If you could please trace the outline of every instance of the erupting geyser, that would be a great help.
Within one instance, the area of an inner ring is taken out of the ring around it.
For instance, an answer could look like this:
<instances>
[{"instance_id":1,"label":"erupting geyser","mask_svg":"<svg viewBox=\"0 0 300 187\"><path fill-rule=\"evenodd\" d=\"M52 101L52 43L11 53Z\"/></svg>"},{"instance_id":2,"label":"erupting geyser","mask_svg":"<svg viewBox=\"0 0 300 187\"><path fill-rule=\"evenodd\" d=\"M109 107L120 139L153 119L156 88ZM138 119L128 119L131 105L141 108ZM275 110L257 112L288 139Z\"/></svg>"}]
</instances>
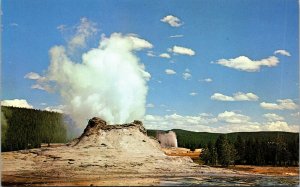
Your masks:
<instances>
[{"instance_id":1,"label":"erupting geyser","mask_svg":"<svg viewBox=\"0 0 300 187\"><path fill-rule=\"evenodd\" d=\"M148 88L146 82L150 79L150 74L144 70L144 64L140 64L135 52L144 48L152 48L151 44L145 40L141 39L134 35L123 35L118 33L114 33L108 38L103 36L98 47L90 50L83 54L80 62L74 62L68 55L68 47L60 46L55 46L50 49L51 63L48 70L47 78L53 82L66 106L65 111L70 114L78 126L85 124L86 119L94 116L98 116L106 120L109 124L124 123L132 121L136 119L141 119L145 112L145 105Z\"/></svg>"},{"instance_id":2,"label":"erupting geyser","mask_svg":"<svg viewBox=\"0 0 300 187\"><path fill-rule=\"evenodd\" d=\"M161 145L161 147L165 148L172 147L178 147L177 142L177 138L175 132L171 131L167 132L169 133L162 132L158 132L157 135L157 137L156 137L159 141Z\"/></svg>"}]
</instances>

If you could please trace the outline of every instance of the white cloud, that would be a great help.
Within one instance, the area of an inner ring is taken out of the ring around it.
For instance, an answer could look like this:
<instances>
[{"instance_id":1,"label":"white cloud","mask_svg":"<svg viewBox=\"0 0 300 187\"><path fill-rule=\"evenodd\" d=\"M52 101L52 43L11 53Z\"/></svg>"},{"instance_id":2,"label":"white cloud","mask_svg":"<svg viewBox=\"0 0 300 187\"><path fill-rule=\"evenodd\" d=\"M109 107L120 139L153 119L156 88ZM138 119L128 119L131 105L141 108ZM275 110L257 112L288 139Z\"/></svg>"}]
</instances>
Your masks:
<instances>
[{"instance_id":1,"label":"white cloud","mask_svg":"<svg viewBox=\"0 0 300 187\"><path fill-rule=\"evenodd\" d=\"M293 110L298 108L298 105L295 103L290 99L282 99L284 100L279 99L278 98L277 103L268 103L264 102L260 103L260 106L265 109L272 110Z\"/></svg>"},{"instance_id":2,"label":"white cloud","mask_svg":"<svg viewBox=\"0 0 300 187\"><path fill-rule=\"evenodd\" d=\"M186 80L190 80L192 76L190 73L186 72L185 72L181 75L183 75L183 79Z\"/></svg>"},{"instance_id":3,"label":"white cloud","mask_svg":"<svg viewBox=\"0 0 300 187\"><path fill-rule=\"evenodd\" d=\"M175 27L179 27L183 24L179 18L172 15L168 15L166 16L159 21L161 21L169 24L170 26Z\"/></svg>"},{"instance_id":4,"label":"white cloud","mask_svg":"<svg viewBox=\"0 0 300 187\"><path fill-rule=\"evenodd\" d=\"M133 44L133 48L136 50L140 50L146 48L151 48L154 46L149 42L136 36L127 36L132 40Z\"/></svg>"},{"instance_id":5,"label":"white cloud","mask_svg":"<svg viewBox=\"0 0 300 187\"><path fill-rule=\"evenodd\" d=\"M262 125L261 129L264 131L280 131L295 132L299 132L299 125L288 125L288 123L283 121L275 121L273 122L269 122L266 124Z\"/></svg>"},{"instance_id":6,"label":"white cloud","mask_svg":"<svg viewBox=\"0 0 300 187\"><path fill-rule=\"evenodd\" d=\"M263 115L267 120L268 121L272 122L275 121L283 121L284 119L284 117L278 115L273 113L268 113Z\"/></svg>"},{"instance_id":7,"label":"white cloud","mask_svg":"<svg viewBox=\"0 0 300 187\"><path fill-rule=\"evenodd\" d=\"M165 58L171 58L171 56L167 53L163 53L159 55L160 57Z\"/></svg>"},{"instance_id":8,"label":"white cloud","mask_svg":"<svg viewBox=\"0 0 300 187\"><path fill-rule=\"evenodd\" d=\"M155 104L149 103L145 106L148 108L154 108L156 106L154 105Z\"/></svg>"},{"instance_id":9,"label":"white cloud","mask_svg":"<svg viewBox=\"0 0 300 187\"><path fill-rule=\"evenodd\" d=\"M166 69L165 72L166 74L171 75L176 74L176 72L174 70L170 69Z\"/></svg>"},{"instance_id":10,"label":"white cloud","mask_svg":"<svg viewBox=\"0 0 300 187\"><path fill-rule=\"evenodd\" d=\"M30 109L34 107L25 100L23 99L14 99L12 100L5 100L1 101L1 105L6 106L10 106L24 108L30 108Z\"/></svg>"},{"instance_id":11,"label":"white cloud","mask_svg":"<svg viewBox=\"0 0 300 187\"><path fill-rule=\"evenodd\" d=\"M270 67L276 66L279 62L279 60L277 57L273 56L268 57L268 58L255 61L256 60L252 60L245 56L239 56L239 57L232 59L219 59L216 63L221 65L224 66L235 69L248 72L256 72L260 70L261 66L265 66Z\"/></svg>"},{"instance_id":12,"label":"white cloud","mask_svg":"<svg viewBox=\"0 0 300 187\"><path fill-rule=\"evenodd\" d=\"M206 132L216 132L220 133L239 132L269 131L278 131L299 132L299 126L295 125L290 125L285 122L281 121L277 121L264 123L261 124L257 122L251 122L250 117L232 112L225 111L225 112L219 114L218 117L215 117L211 114L203 113L199 115L193 116L183 116L175 113L170 115L161 116L155 115L146 115L143 120L144 124L147 129L159 129L164 130L177 129L181 129L193 131ZM225 124L220 125L219 122L225 122Z\"/></svg>"},{"instance_id":13,"label":"white cloud","mask_svg":"<svg viewBox=\"0 0 300 187\"><path fill-rule=\"evenodd\" d=\"M191 56L195 55L195 51L189 48L178 46L175 45L171 50L169 47L168 51L171 52L178 54L184 55L188 55Z\"/></svg>"},{"instance_id":14,"label":"white cloud","mask_svg":"<svg viewBox=\"0 0 300 187\"><path fill-rule=\"evenodd\" d=\"M172 35L168 37L172 38L179 38L185 36L183 35Z\"/></svg>"},{"instance_id":15,"label":"white cloud","mask_svg":"<svg viewBox=\"0 0 300 187\"><path fill-rule=\"evenodd\" d=\"M146 115L144 118L144 123L147 129L162 129L166 130L178 128L176 129L182 129L194 131L206 131L211 132L211 127L206 125L209 125L216 122L217 120L216 118L208 117L204 117L199 115L197 116L182 116L175 113L174 114L162 116L154 115Z\"/></svg>"},{"instance_id":16,"label":"white cloud","mask_svg":"<svg viewBox=\"0 0 300 187\"><path fill-rule=\"evenodd\" d=\"M64 105L59 105L57 106L49 106L45 108L44 109L44 110L52 112L63 113L65 112L63 111L65 107Z\"/></svg>"},{"instance_id":17,"label":"white cloud","mask_svg":"<svg viewBox=\"0 0 300 187\"><path fill-rule=\"evenodd\" d=\"M199 82L205 82L209 83L213 81L211 78L206 78L204 79L200 79Z\"/></svg>"},{"instance_id":18,"label":"white cloud","mask_svg":"<svg viewBox=\"0 0 300 187\"><path fill-rule=\"evenodd\" d=\"M193 96L195 96L199 94L195 92L192 92L188 95Z\"/></svg>"},{"instance_id":19,"label":"white cloud","mask_svg":"<svg viewBox=\"0 0 300 187\"><path fill-rule=\"evenodd\" d=\"M233 96L227 96L220 93L214 93L211 97L212 100L225 101L256 101L260 98L258 96L252 93L248 93L239 92L235 93L234 92Z\"/></svg>"},{"instance_id":20,"label":"white cloud","mask_svg":"<svg viewBox=\"0 0 300 187\"><path fill-rule=\"evenodd\" d=\"M210 82L214 81L210 78L207 78L203 80L206 82Z\"/></svg>"},{"instance_id":21,"label":"white cloud","mask_svg":"<svg viewBox=\"0 0 300 187\"><path fill-rule=\"evenodd\" d=\"M31 89L35 89L42 90L49 92L53 92L53 88L49 85L45 83L38 83L33 85L32 84Z\"/></svg>"},{"instance_id":22,"label":"white cloud","mask_svg":"<svg viewBox=\"0 0 300 187\"><path fill-rule=\"evenodd\" d=\"M27 73L24 77L24 78L34 80L38 80L42 78L38 73L32 72Z\"/></svg>"},{"instance_id":23,"label":"white cloud","mask_svg":"<svg viewBox=\"0 0 300 187\"><path fill-rule=\"evenodd\" d=\"M37 83L31 86L32 89L36 89L43 90L48 92L52 92L53 90L49 84L47 83L48 79L46 77L42 76L37 73L33 72L31 72L27 73L24 77L24 78L32 80L35 80L36 82Z\"/></svg>"},{"instance_id":24,"label":"white cloud","mask_svg":"<svg viewBox=\"0 0 300 187\"><path fill-rule=\"evenodd\" d=\"M155 57L155 55L153 51L147 51L146 55L151 57Z\"/></svg>"},{"instance_id":25,"label":"white cloud","mask_svg":"<svg viewBox=\"0 0 300 187\"><path fill-rule=\"evenodd\" d=\"M220 93L214 93L211 97L212 100L227 101L234 101L234 98L233 97L224 95Z\"/></svg>"},{"instance_id":26,"label":"white cloud","mask_svg":"<svg viewBox=\"0 0 300 187\"><path fill-rule=\"evenodd\" d=\"M247 123L250 119L250 117L240 114L236 113L232 111L225 111L225 112L218 114L218 119L221 121L223 121L227 123L239 123L239 124L243 123Z\"/></svg>"},{"instance_id":27,"label":"white cloud","mask_svg":"<svg viewBox=\"0 0 300 187\"><path fill-rule=\"evenodd\" d=\"M233 96L233 98L237 101L256 101L260 98L258 96L252 93L247 93L237 92L239 93L235 93Z\"/></svg>"},{"instance_id":28,"label":"white cloud","mask_svg":"<svg viewBox=\"0 0 300 187\"><path fill-rule=\"evenodd\" d=\"M284 50L280 49L282 50L276 50L274 53L275 55L278 54L285 56L291 56L291 55L288 51Z\"/></svg>"}]
</instances>

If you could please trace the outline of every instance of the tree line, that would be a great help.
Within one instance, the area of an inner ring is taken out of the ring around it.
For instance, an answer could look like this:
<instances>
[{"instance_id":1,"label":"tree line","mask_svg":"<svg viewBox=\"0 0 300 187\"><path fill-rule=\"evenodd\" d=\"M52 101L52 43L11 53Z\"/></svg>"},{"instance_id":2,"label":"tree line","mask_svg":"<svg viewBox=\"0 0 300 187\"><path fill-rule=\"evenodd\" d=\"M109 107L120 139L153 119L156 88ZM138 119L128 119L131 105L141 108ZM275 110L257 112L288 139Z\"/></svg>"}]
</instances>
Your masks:
<instances>
[{"instance_id":1,"label":"tree line","mask_svg":"<svg viewBox=\"0 0 300 187\"><path fill-rule=\"evenodd\" d=\"M12 151L24 149L35 148L40 147L42 143L65 143L67 139L66 127L63 120L63 115L59 113L54 112L44 111L33 109L28 109L22 108L1 106L1 151Z\"/></svg>"},{"instance_id":2,"label":"tree line","mask_svg":"<svg viewBox=\"0 0 300 187\"><path fill-rule=\"evenodd\" d=\"M241 136L237 136L237 140L233 142L228 139L226 134L221 134L214 144L211 140L202 151L200 156L201 160L203 160L205 164L212 165L219 165L226 166L238 164L257 165L263 165L286 166L292 166L299 165L299 136L295 139L288 139L283 136L278 136L274 138L269 138L264 140L260 140L257 138L249 138L245 140Z\"/></svg>"}]
</instances>

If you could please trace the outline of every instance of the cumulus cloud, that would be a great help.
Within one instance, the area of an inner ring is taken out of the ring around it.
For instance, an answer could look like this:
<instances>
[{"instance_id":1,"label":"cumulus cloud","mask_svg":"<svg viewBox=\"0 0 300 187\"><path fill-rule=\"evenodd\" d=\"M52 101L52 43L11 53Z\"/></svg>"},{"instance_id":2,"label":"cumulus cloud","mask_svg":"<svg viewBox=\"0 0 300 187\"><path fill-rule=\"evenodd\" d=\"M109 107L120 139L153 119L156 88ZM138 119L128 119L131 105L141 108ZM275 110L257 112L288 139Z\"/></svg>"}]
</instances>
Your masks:
<instances>
[{"instance_id":1,"label":"cumulus cloud","mask_svg":"<svg viewBox=\"0 0 300 187\"><path fill-rule=\"evenodd\" d=\"M27 108L32 109L33 107L32 105L28 103L25 99L14 99L12 100L5 100L1 101L1 105L4 106L10 106L23 108Z\"/></svg>"},{"instance_id":2,"label":"cumulus cloud","mask_svg":"<svg viewBox=\"0 0 300 187\"><path fill-rule=\"evenodd\" d=\"M52 112L63 113L64 113L64 111L65 105L60 105L56 106L49 106L45 108L44 109L44 110Z\"/></svg>"},{"instance_id":3,"label":"cumulus cloud","mask_svg":"<svg viewBox=\"0 0 300 187\"><path fill-rule=\"evenodd\" d=\"M159 21L161 21L169 24L170 26L175 27L179 27L183 24L181 20L179 18L172 15L168 15L166 16Z\"/></svg>"},{"instance_id":4,"label":"cumulus cloud","mask_svg":"<svg viewBox=\"0 0 300 187\"><path fill-rule=\"evenodd\" d=\"M27 73L24 77L24 78L32 80L34 80L37 82L31 86L32 89L36 89L43 90L48 92L52 92L53 91L52 87L48 84L48 79L44 76L42 76L37 73L33 72L31 72Z\"/></svg>"},{"instance_id":5,"label":"cumulus cloud","mask_svg":"<svg viewBox=\"0 0 300 187\"><path fill-rule=\"evenodd\" d=\"M171 75L176 74L176 72L174 70L170 69L166 69L165 72L166 74Z\"/></svg>"},{"instance_id":6,"label":"cumulus cloud","mask_svg":"<svg viewBox=\"0 0 300 187\"><path fill-rule=\"evenodd\" d=\"M31 86L32 89L45 90L43 91L51 92L52 90L53 89L49 86L47 85L35 84Z\"/></svg>"},{"instance_id":7,"label":"cumulus cloud","mask_svg":"<svg viewBox=\"0 0 300 187\"><path fill-rule=\"evenodd\" d=\"M267 58L259 60L252 60L249 58L245 56L239 56L239 57L231 59L220 59L216 62L214 63L224 66L242 71L251 72L255 72L259 71L262 66L272 67L277 66L278 62L279 64L279 60L277 57L273 56L271 56Z\"/></svg>"},{"instance_id":8,"label":"cumulus cloud","mask_svg":"<svg viewBox=\"0 0 300 187\"><path fill-rule=\"evenodd\" d=\"M290 125L286 122L282 121L270 121L266 123L262 123L254 122L250 121L250 117L230 111L226 111L219 114L215 117L211 114L203 113L198 115L192 116L185 116L174 113L175 114L161 116L157 115L146 115L143 121L147 129L157 129L164 130L177 129L181 129L193 131L206 132L216 132L220 133L239 132L269 131L278 131L299 132L299 126L295 125Z\"/></svg>"},{"instance_id":9,"label":"cumulus cloud","mask_svg":"<svg viewBox=\"0 0 300 187\"><path fill-rule=\"evenodd\" d=\"M232 111L225 111L225 112L218 114L218 120L223 121L227 123L239 123L239 124L243 123L247 123L250 119L250 117L240 114L236 113Z\"/></svg>"},{"instance_id":10,"label":"cumulus cloud","mask_svg":"<svg viewBox=\"0 0 300 187\"><path fill-rule=\"evenodd\" d=\"M195 96L199 94L195 92L192 92L188 95L193 96Z\"/></svg>"},{"instance_id":11,"label":"cumulus cloud","mask_svg":"<svg viewBox=\"0 0 300 187\"><path fill-rule=\"evenodd\" d=\"M172 38L179 38L185 36L183 35L172 35L168 37Z\"/></svg>"},{"instance_id":12,"label":"cumulus cloud","mask_svg":"<svg viewBox=\"0 0 300 187\"><path fill-rule=\"evenodd\" d=\"M155 55L153 51L147 51L146 55L151 57L155 57Z\"/></svg>"},{"instance_id":13,"label":"cumulus cloud","mask_svg":"<svg viewBox=\"0 0 300 187\"><path fill-rule=\"evenodd\" d=\"M190 80L192 76L189 72L184 72L182 75L184 80Z\"/></svg>"},{"instance_id":14,"label":"cumulus cloud","mask_svg":"<svg viewBox=\"0 0 300 187\"><path fill-rule=\"evenodd\" d=\"M234 92L233 96L227 96L220 93L214 93L211 97L212 100L225 101L256 101L260 98L258 96L252 93L248 93L239 92L235 93Z\"/></svg>"},{"instance_id":15,"label":"cumulus cloud","mask_svg":"<svg viewBox=\"0 0 300 187\"><path fill-rule=\"evenodd\" d=\"M189 48L178 46L174 45L176 46L173 46L173 48L169 48L168 51L171 52L178 54L191 56L195 55L195 51Z\"/></svg>"},{"instance_id":16,"label":"cumulus cloud","mask_svg":"<svg viewBox=\"0 0 300 187\"><path fill-rule=\"evenodd\" d=\"M224 95L220 93L214 93L211 97L212 100L227 101L234 101L234 98L233 97Z\"/></svg>"},{"instance_id":17,"label":"cumulus cloud","mask_svg":"<svg viewBox=\"0 0 300 187\"><path fill-rule=\"evenodd\" d=\"M274 122L270 122L266 124L262 125L261 129L264 131L278 131L295 132L299 132L299 125L288 125L288 123L284 121L272 121Z\"/></svg>"},{"instance_id":18,"label":"cumulus cloud","mask_svg":"<svg viewBox=\"0 0 300 187\"><path fill-rule=\"evenodd\" d=\"M267 120L268 121L272 121L270 122L277 121L283 121L284 119L284 117L278 115L273 113L268 113L263 115Z\"/></svg>"},{"instance_id":19,"label":"cumulus cloud","mask_svg":"<svg viewBox=\"0 0 300 187\"><path fill-rule=\"evenodd\" d=\"M38 73L32 72L27 73L24 77L24 78L33 80L37 80L42 78Z\"/></svg>"},{"instance_id":20,"label":"cumulus cloud","mask_svg":"<svg viewBox=\"0 0 300 187\"><path fill-rule=\"evenodd\" d=\"M278 98L277 103L270 103L264 102L260 103L260 106L265 109L270 110L294 110L298 108L298 105L297 104L292 101L294 100L288 99L279 99Z\"/></svg>"},{"instance_id":21,"label":"cumulus cloud","mask_svg":"<svg viewBox=\"0 0 300 187\"><path fill-rule=\"evenodd\" d=\"M183 79L186 80L190 80L192 76L190 73L186 72L184 72L183 75Z\"/></svg>"},{"instance_id":22,"label":"cumulus cloud","mask_svg":"<svg viewBox=\"0 0 300 187\"><path fill-rule=\"evenodd\" d=\"M167 53L163 53L159 55L159 57L166 58L171 58L171 56Z\"/></svg>"},{"instance_id":23,"label":"cumulus cloud","mask_svg":"<svg viewBox=\"0 0 300 187\"><path fill-rule=\"evenodd\" d=\"M280 49L282 50L276 50L274 53L275 55L278 54L285 56L291 56L291 55L288 51L284 50Z\"/></svg>"},{"instance_id":24,"label":"cumulus cloud","mask_svg":"<svg viewBox=\"0 0 300 187\"><path fill-rule=\"evenodd\" d=\"M146 115L144 118L144 123L148 130L149 129L159 129L168 130L176 128L184 129L194 131L211 131L211 127L207 126L208 125L216 122L218 120L215 118L207 117L199 116L201 115L193 116L184 116L174 113L174 114L162 116L154 115Z\"/></svg>"},{"instance_id":25,"label":"cumulus cloud","mask_svg":"<svg viewBox=\"0 0 300 187\"><path fill-rule=\"evenodd\" d=\"M138 37L140 36L134 35L130 36L128 36L131 40L133 43L133 49L136 50L141 50L147 48L153 48L153 45L148 41L144 39L140 38Z\"/></svg>"}]
</instances>

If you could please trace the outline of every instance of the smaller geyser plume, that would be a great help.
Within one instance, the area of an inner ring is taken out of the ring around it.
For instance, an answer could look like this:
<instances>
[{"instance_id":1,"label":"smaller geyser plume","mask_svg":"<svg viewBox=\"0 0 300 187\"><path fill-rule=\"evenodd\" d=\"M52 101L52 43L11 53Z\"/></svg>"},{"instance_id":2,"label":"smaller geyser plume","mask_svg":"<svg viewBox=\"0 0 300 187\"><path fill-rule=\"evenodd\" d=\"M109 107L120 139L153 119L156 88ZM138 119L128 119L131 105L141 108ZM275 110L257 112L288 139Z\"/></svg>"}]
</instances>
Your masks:
<instances>
[{"instance_id":1,"label":"smaller geyser plume","mask_svg":"<svg viewBox=\"0 0 300 187\"><path fill-rule=\"evenodd\" d=\"M131 34L125 35L118 33L112 33L110 37L105 37L103 34L97 48L93 48L81 55L81 59L75 63L70 56L70 52L74 54L74 45L78 43L82 45L91 32L83 32L93 24L88 24L85 18L83 26L79 27L79 34L70 41L76 41L69 50L70 46L54 46L49 50L50 58L50 65L46 76L56 90L60 95L65 106L64 110L75 122L78 128L82 128L86 125L86 120L96 116L103 118L110 124L124 123L143 118L145 111L146 96L148 91L147 82L151 75L146 71L144 66L134 52L147 48L152 48L152 44L136 35Z\"/></svg>"},{"instance_id":2,"label":"smaller geyser plume","mask_svg":"<svg viewBox=\"0 0 300 187\"><path fill-rule=\"evenodd\" d=\"M163 148L174 147L178 147L177 142L177 140L176 133L172 131L167 132L169 133L162 132L158 132L156 136L156 137L159 141L161 145Z\"/></svg>"}]
</instances>

